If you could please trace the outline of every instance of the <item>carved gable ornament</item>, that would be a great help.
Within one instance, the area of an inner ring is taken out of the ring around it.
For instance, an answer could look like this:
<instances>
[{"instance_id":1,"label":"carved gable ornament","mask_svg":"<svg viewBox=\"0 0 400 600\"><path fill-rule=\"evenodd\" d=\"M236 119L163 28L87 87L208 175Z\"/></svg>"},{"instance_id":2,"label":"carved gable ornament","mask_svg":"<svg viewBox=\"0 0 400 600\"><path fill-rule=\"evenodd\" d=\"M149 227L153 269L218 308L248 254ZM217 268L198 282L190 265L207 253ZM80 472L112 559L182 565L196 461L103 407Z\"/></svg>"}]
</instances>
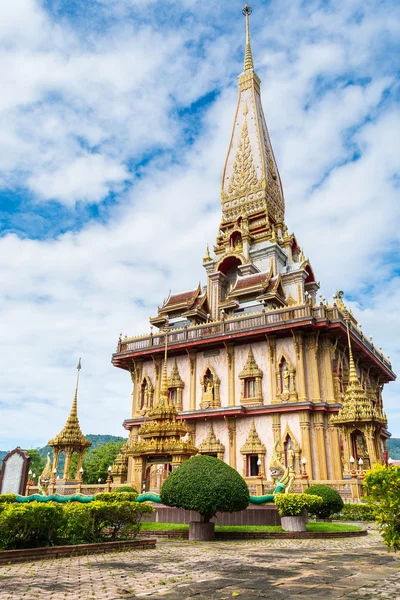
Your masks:
<instances>
[{"instance_id":1,"label":"carved gable ornament","mask_svg":"<svg viewBox=\"0 0 400 600\"><path fill-rule=\"evenodd\" d=\"M215 435L212 424L211 423L206 437L203 441L198 447L199 453L204 454L217 454L217 458L223 460L224 455L225 451L225 447Z\"/></svg>"}]
</instances>

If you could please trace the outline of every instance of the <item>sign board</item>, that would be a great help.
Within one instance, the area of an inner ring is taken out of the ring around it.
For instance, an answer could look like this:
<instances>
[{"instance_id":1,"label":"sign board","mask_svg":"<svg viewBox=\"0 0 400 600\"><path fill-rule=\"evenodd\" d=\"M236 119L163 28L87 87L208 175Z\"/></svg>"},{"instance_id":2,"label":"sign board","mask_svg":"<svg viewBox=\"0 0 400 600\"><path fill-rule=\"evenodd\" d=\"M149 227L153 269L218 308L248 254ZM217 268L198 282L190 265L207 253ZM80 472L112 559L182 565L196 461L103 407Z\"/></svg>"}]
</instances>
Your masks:
<instances>
[{"instance_id":1,"label":"sign board","mask_svg":"<svg viewBox=\"0 0 400 600\"><path fill-rule=\"evenodd\" d=\"M3 461L0 476L0 494L19 494L24 495L25 493L27 483L30 460L30 456L19 447L17 447L6 455Z\"/></svg>"}]
</instances>

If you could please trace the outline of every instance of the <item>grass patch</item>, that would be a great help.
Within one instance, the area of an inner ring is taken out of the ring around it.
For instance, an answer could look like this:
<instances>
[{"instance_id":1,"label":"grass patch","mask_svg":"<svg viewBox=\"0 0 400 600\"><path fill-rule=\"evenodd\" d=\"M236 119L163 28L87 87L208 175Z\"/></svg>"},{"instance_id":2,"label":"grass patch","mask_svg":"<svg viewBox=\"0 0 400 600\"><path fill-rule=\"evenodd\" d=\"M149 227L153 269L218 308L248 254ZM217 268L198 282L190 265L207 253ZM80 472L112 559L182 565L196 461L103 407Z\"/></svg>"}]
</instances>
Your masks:
<instances>
[{"instance_id":1,"label":"grass patch","mask_svg":"<svg viewBox=\"0 0 400 600\"><path fill-rule=\"evenodd\" d=\"M307 531L312 532L339 532L360 531L362 527L335 523L326 523L322 522L316 523L312 522L307 524ZM282 532L283 530L281 526L215 526L215 532L236 532L251 533L255 532L266 533ZM170 523L142 523L142 531L188 531L190 525Z\"/></svg>"},{"instance_id":2,"label":"grass patch","mask_svg":"<svg viewBox=\"0 0 400 600\"><path fill-rule=\"evenodd\" d=\"M329 523L320 522L316 523L308 523L306 527L307 527L307 531L312 532L344 532L359 531L363 529L358 526L352 525L333 523Z\"/></svg>"}]
</instances>

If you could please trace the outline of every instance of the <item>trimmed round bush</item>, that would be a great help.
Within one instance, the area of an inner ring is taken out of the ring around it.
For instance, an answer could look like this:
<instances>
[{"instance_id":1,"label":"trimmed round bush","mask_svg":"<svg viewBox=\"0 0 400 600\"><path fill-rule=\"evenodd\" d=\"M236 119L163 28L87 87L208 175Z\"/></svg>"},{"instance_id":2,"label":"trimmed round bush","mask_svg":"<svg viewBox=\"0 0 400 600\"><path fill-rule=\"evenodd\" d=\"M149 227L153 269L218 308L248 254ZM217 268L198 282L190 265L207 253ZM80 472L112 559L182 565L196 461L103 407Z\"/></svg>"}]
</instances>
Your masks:
<instances>
[{"instance_id":1,"label":"trimmed round bush","mask_svg":"<svg viewBox=\"0 0 400 600\"><path fill-rule=\"evenodd\" d=\"M161 502L168 506L197 511L202 516L202 521L207 522L218 512L234 512L247 509L250 500L248 488L244 480L237 471L219 459L205 455L198 455L189 459L171 473L163 485L161 491Z\"/></svg>"},{"instance_id":2,"label":"trimmed round bush","mask_svg":"<svg viewBox=\"0 0 400 600\"><path fill-rule=\"evenodd\" d=\"M344 505L343 501L340 495L337 491L326 485L322 484L315 484L306 489L303 493L321 497L323 501L323 505L310 512L318 518L322 518L323 519L328 518L332 515L341 511Z\"/></svg>"}]
</instances>

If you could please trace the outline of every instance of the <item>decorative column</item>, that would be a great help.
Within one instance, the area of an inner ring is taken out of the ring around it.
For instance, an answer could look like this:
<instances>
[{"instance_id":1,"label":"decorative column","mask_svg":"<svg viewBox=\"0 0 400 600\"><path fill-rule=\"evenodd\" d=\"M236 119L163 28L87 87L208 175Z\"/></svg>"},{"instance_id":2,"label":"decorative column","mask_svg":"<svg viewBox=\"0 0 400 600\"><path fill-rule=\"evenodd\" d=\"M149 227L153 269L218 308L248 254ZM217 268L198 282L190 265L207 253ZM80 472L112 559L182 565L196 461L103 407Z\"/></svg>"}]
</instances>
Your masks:
<instances>
[{"instance_id":1,"label":"decorative column","mask_svg":"<svg viewBox=\"0 0 400 600\"><path fill-rule=\"evenodd\" d=\"M276 383L275 379L276 363L276 340L275 336L269 335L271 336L266 336L268 348L268 354L270 366L269 365L270 377L270 393L269 395L271 404L276 402Z\"/></svg>"},{"instance_id":2,"label":"decorative column","mask_svg":"<svg viewBox=\"0 0 400 600\"><path fill-rule=\"evenodd\" d=\"M70 472L69 474L70 469L70 465L72 453L72 449L68 447L65 451L65 461L64 466L63 479L67 480L70 479Z\"/></svg>"},{"instance_id":3,"label":"decorative column","mask_svg":"<svg viewBox=\"0 0 400 600\"><path fill-rule=\"evenodd\" d=\"M307 346L307 352L308 374L310 382L312 402L321 402L321 396L319 380L318 365L317 356L318 358L318 341L319 333L308 335L306 344Z\"/></svg>"},{"instance_id":4,"label":"decorative column","mask_svg":"<svg viewBox=\"0 0 400 600\"><path fill-rule=\"evenodd\" d=\"M327 469L326 448L325 439L325 424L324 413L318 412L314 414L314 431L316 450L318 477L319 480L327 480L328 476Z\"/></svg>"},{"instance_id":5,"label":"decorative column","mask_svg":"<svg viewBox=\"0 0 400 600\"><path fill-rule=\"evenodd\" d=\"M225 420L228 431L229 444L228 459L228 463L232 468L236 469L236 463L237 465L236 456L236 418L229 418L225 417Z\"/></svg>"},{"instance_id":6,"label":"decorative column","mask_svg":"<svg viewBox=\"0 0 400 600\"><path fill-rule=\"evenodd\" d=\"M303 402L308 400L307 395L305 375L305 367L304 344L304 335L300 332L292 332L294 341L294 345L296 357L296 378L298 397L298 402Z\"/></svg>"},{"instance_id":7,"label":"decorative column","mask_svg":"<svg viewBox=\"0 0 400 600\"><path fill-rule=\"evenodd\" d=\"M377 456L375 440L375 432L374 428L372 424L367 424L364 429L365 440L366 442L371 468L376 464L380 463Z\"/></svg>"},{"instance_id":8,"label":"decorative column","mask_svg":"<svg viewBox=\"0 0 400 600\"><path fill-rule=\"evenodd\" d=\"M281 437L281 416L279 412L278 414L274 414L272 417L272 426L274 445Z\"/></svg>"},{"instance_id":9,"label":"decorative column","mask_svg":"<svg viewBox=\"0 0 400 600\"><path fill-rule=\"evenodd\" d=\"M196 373L197 369L196 350L187 350L189 362L190 374L190 383L189 410L193 411L196 410Z\"/></svg>"},{"instance_id":10,"label":"decorative column","mask_svg":"<svg viewBox=\"0 0 400 600\"><path fill-rule=\"evenodd\" d=\"M332 475L333 479L337 480L341 480L343 478L341 456L339 438L339 432L337 428L333 424L329 424L328 429L330 448L330 457L329 457Z\"/></svg>"},{"instance_id":11,"label":"decorative column","mask_svg":"<svg viewBox=\"0 0 400 600\"><path fill-rule=\"evenodd\" d=\"M300 422L301 444L302 452L303 457L305 457L307 461L306 466L308 474L310 479L313 479L314 466L313 464L311 447L310 426L311 428L310 417L310 412L306 411L299 414Z\"/></svg>"},{"instance_id":12,"label":"decorative column","mask_svg":"<svg viewBox=\"0 0 400 600\"><path fill-rule=\"evenodd\" d=\"M226 351L228 368L228 406L235 406L235 366L234 347L234 343L224 343Z\"/></svg>"},{"instance_id":13,"label":"decorative column","mask_svg":"<svg viewBox=\"0 0 400 600\"><path fill-rule=\"evenodd\" d=\"M225 292L228 287L229 283L225 275L218 271L209 275L210 287L211 294L210 295L211 300L211 304L210 308L211 314L213 320L219 320L219 307L220 303L224 300Z\"/></svg>"},{"instance_id":14,"label":"decorative column","mask_svg":"<svg viewBox=\"0 0 400 600\"><path fill-rule=\"evenodd\" d=\"M143 362L142 360L136 360L134 363L134 369L133 374L131 371L131 377L134 385L133 389L132 416L134 417L140 415L140 389L142 376Z\"/></svg>"},{"instance_id":15,"label":"decorative column","mask_svg":"<svg viewBox=\"0 0 400 600\"><path fill-rule=\"evenodd\" d=\"M322 372L324 384L325 400L328 403L335 403L335 394L333 373L332 364L332 342L329 336L328 335L321 337L322 363Z\"/></svg>"}]
</instances>

